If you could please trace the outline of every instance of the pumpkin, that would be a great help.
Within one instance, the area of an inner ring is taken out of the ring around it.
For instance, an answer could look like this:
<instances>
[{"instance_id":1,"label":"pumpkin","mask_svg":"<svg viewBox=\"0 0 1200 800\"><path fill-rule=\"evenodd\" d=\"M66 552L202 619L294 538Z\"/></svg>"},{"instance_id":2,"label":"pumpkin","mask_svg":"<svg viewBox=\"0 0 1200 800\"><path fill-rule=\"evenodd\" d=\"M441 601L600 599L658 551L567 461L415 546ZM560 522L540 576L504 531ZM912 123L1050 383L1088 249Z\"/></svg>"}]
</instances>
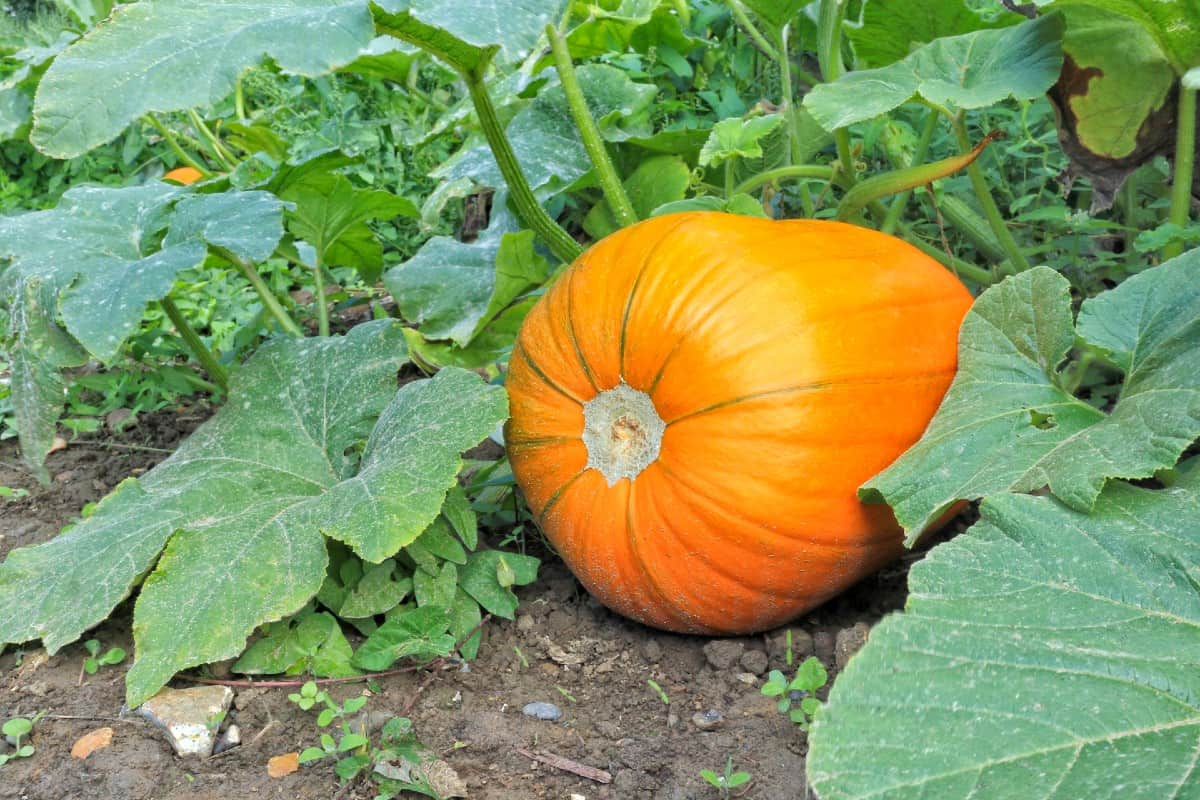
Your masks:
<instances>
[{"instance_id":1,"label":"pumpkin","mask_svg":"<svg viewBox=\"0 0 1200 800\"><path fill-rule=\"evenodd\" d=\"M192 167L185 166L173 169L167 172L162 176L164 181L169 181L184 185L189 185L201 179L203 175L200 171Z\"/></svg>"},{"instance_id":2,"label":"pumpkin","mask_svg":"<svg viewBox=\"0 0 1200 800\"><path fill-rule=\"evenodd\" d=\"M511 416L504 433L513 473L541 530L584 586L606 606L641 623L672 631L716 635L744 634L774 628L832 597L902 553L902 534L887 506L860 504L855 490L919 438L954 377L958 326L973 300L961 283L940 265L901 239L835 221L772 220L699 211L656 217L618 231L594 245L566 270L529 312L514 345L506 380Z\"/></svg>"}]
</instances>

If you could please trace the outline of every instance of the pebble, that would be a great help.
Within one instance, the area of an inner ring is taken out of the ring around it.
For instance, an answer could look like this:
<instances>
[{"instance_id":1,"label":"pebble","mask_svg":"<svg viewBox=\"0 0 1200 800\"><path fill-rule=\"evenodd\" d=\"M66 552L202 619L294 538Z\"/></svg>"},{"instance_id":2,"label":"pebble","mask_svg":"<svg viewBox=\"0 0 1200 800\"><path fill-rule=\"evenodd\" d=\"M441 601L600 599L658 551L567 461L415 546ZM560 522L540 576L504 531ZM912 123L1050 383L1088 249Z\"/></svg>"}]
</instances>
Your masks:
<instances>
[{"instance_id":1,"label":"pebble","mask_svg":"<svg viewBox=\"0 0 1200 800\"><path fill-rule=\"evenodd\" d=\"M698 712L692 716L692 721L695 726L703 731L708 731L713 730L721 726L724 721L723 715L718 711L713 709L702 712Z\"/></svg>"},{"instance_id":2,"label":"pebble","mask_svg":"<svg viewBox=\"0 0 1200 800\"><path fill-rule=\"evenodd\" d=\"M235 693L228 686L203 686L180 690L167 688L162 690L139 707L137 713L146 718L163 730L178 755L207 757L212 754L217 726L213 725L213 720L219 715L228 712Z\"/></svg>"},{"instance_id":3,"label":"pebble","mask_svg":"<svg viewBox=\"0 0 1200 800\"><path fill-rule=\"evenodd\" d=\"M662 656L662 646L655 640L652 639L645 642L642 648L642 654L647 661L651 663L658 663Z\"/></svg>"},{"instance_id":4,"label":"pebble","mask_svg":"<svg viewBox=\"0 0 1200 800\"><path fill-rule=\"evenodd\" d=\"M542 720L553 721L560 719L562 716L562 712L560 708L552 703L544 702L532 702L522 707L522 713L527 716Z\"/></svg>"},{"instance_id":5,"label":"pebble","mask_svg":"<svg viewBox=\"0 0 1200 800\"><path fill-rule=\"evenodd\" d=\"M214 755L224 752L240 745L241 741L240 729L238 725L234 724L230 724L217 740L213 747L212 751Z\"/></svg>"},{"instance_id":6,"label":"pebble","mask_svg":"<svg viewBox=\"0 0 1200 800\"><path fill-rule=\"evenodd\" d=\"M838 668L843 669L850 660L862 647L867 641L869 634L869 627L865 622L860 622L851 627L842 629L837 634L835 644L835 661Z\"/></svg>"},{"instance_id":7,"label":"pebble","mask_svg":"<svg viewBox=\"0 0 1200 800\"><path fill-rule=\"evenodd\" d=\"M739 682L751 686L755 686L757 683L757 677L753 673L745 672L736 673L735 679Z\"/></svg>"},{"instance_id":8,"label":"pebble","mask_svg":"<svg viewBox=\"0 0 1200 800\"><path fill-rule=\"evenodd\" d=\"M609 720L603 720L595 724L597 732L609 739L617 740L621 738L623 734L621 726L616 723Z\"/></svg>"},{"instance_id":9,"label":"pebble","mask_svg":"<svg viewBox=\"0 0 1200 800\"><path fill-rule=\"evenodd\" d=\"M745 671L758 675L763 674L767 669L769 661L767 654L760 650L748 650L742 656L739 663Z\"/></svg>"},{"instance_id":10,"label":"pebble","mask_svg":"<svg viewBox=\"0 0 1200 800\"><path fill-rule=\"evenodd\" d=\"M714 668L720 670L730 669L737 664L745 649L744 643L739 641L727 639L712 640L702 648L707 661Z\"/></svg>"},{"instance_id":11,"label":"pebble","mask_svg":"<svg viewBox=\"0 0 1200 800\"><path fill-rule=\"evenodd\" d=\"M529 613L522 613L517 616L516 625L519 632L527 632L533 629L535 625L535 620Z\"/></svg>"}]
</instances>

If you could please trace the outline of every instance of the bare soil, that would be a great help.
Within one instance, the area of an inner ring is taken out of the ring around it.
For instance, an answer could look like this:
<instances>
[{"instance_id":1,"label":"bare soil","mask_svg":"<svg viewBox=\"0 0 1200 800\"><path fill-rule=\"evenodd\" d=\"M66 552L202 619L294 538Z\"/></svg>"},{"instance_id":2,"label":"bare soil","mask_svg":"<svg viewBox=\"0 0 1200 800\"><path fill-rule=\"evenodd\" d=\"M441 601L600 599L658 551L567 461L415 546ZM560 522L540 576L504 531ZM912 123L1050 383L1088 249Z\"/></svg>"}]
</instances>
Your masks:
<instances>
[{"instance_id":1,"label":"bare soil","mask_svg":"<svg viewBox=\"0 0 1200 800\"><path fill-rule=\"evenodd\" d=\"M657 632L618 617L590 598L554 556L545 557L540 580L520 592L522 603L515 621L493 620L486 625L479 658L463 668L385 677L365 709L397 715L407 707L418 736L456 771L475 800L575 799L678 800L720 797L698 774L703 768L721 772L728 758L754 778L733 796L777 800L812 796L804 780L805 736L759 691L768 669L785 668L785 629L750 637L716 640ZM267 775L268 758L317 744L315 718L286 700L288 689L240 688L228 721L240 726L242 745L206 760L176 758L160 731L123 709L123 679L130 660L80 680L84 648L76 643L51 656L32 644L0 654L0 719L46 711L33 733L34 756L0 766L0 799L65 800L88 798L217 800L227 798L373 798L370 786L359 784L342 791L329 763L318 763L276 780ZM0 443L0 485L25 488L30 494L15 501L0 500L0 555L51 538L88 503L99 499L121 480L151 468L208 415L204 407L168 410L144 417L133 429L82 439L49 456L52 485L41 488L21 467L13 441ZM796 658L816 652L833 677L870 625L904 603L907 568L915 554L790 625ZM132 653L128 603L90 635ZM71 745L85 733L106 725L116 730L111 745L82 760L70 757ZM535 761L522 752L558 756L608 773L612 782L602 783ZM564 714L557 722L523 716L522 707L533 701L554 703ZM338 700L363 693L365 684L336 684L329 690ZM703 731L692 716L713 710L723 721ZM647 682L656 681L670 700L666 704ZM175 687L192 685L178 677Z\"/></svg>"}]
</instances>

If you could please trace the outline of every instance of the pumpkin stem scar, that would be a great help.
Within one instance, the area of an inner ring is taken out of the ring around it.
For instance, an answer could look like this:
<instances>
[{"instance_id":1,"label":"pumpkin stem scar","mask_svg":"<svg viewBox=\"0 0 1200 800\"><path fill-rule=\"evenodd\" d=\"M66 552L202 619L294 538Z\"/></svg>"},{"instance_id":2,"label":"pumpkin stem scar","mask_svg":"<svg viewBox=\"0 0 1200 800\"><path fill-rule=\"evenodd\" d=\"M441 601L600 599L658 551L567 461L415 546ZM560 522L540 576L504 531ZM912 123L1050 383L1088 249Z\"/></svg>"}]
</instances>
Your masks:
<instances>
[{"instance_id":1,"label":"pumpkin stem scar","mask_svg":"<svg viewBox=\"0 0 1200 800\"><path fill-rule=\"evenodd\" d=\"M584 429L582 438L588 453L587 468L599 469L609 486L615 485L621 478L633 479L658 458L666 426L648 394L631 387L622 380L618 385L602 392L583 405Z\"/></svg>"}]
</instances>

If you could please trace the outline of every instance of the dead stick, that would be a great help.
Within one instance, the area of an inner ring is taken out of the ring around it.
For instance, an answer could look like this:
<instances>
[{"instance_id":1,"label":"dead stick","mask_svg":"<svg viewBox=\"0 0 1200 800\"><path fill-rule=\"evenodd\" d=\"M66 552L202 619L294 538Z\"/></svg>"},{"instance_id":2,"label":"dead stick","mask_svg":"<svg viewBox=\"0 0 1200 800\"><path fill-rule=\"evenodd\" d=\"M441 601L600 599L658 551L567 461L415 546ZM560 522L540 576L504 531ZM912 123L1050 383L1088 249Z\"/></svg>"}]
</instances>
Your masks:
<instances>
[{"instance_id":1,"label":"dead stick","mask_svg":"<svg viewBox=\"0 0 1200 800\"><path fill-rule=\"evenodd\" d=\"M609 772L554 754L529 751L522 748L515 748L518 753L528 758L577 775L602 784L611 783L612 777Z\"/></svg>"}]
</instances>

